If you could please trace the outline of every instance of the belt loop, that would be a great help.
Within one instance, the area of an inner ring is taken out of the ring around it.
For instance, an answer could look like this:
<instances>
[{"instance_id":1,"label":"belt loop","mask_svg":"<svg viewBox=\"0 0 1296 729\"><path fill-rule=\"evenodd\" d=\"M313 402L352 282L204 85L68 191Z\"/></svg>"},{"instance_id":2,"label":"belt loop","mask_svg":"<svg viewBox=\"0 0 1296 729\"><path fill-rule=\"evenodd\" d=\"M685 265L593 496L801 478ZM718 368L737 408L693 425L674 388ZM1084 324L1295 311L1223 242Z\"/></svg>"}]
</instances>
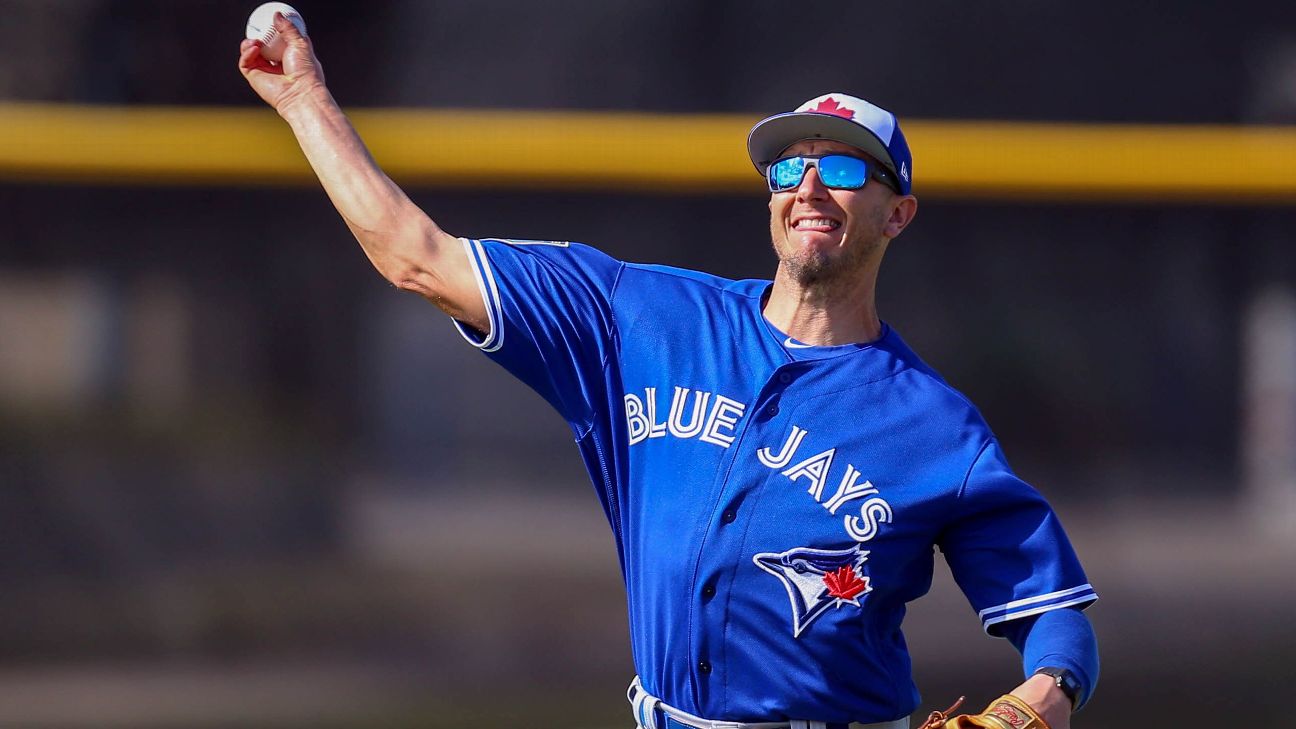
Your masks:
<instances>
[{"instance_id":1,"label":"belt loop","mask_svg":"<svg viewBox=\"0 0 1296 729\"><path fill-rule=\"evenodd\" d=\"M638 726L642 729L658 729L655 710L658 700L646 692L642 687L640 677L636 675L629 687L627 693L627 698L631 703Z\"/></svg>"}]
</instances>

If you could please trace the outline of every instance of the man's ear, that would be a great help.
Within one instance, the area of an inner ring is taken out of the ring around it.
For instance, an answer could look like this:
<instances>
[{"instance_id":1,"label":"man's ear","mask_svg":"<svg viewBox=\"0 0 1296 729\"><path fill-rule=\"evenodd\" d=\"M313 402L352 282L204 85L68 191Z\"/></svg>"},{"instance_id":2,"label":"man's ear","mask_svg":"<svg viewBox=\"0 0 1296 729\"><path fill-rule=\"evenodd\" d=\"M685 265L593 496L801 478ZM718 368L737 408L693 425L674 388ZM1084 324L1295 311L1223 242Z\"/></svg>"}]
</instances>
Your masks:
<instances>
[{"instance_id":1,"label":"man's ear","mask_svg":"<svg viewBox=\"0 0 1296 729\"><path fill-rule=\"evenodd\" d=\"M916 215L917 209L917 198L911 194L897 198L886 224L885 233L886 237L894 239L910 224Z\"/></svg>"}]
</instances>

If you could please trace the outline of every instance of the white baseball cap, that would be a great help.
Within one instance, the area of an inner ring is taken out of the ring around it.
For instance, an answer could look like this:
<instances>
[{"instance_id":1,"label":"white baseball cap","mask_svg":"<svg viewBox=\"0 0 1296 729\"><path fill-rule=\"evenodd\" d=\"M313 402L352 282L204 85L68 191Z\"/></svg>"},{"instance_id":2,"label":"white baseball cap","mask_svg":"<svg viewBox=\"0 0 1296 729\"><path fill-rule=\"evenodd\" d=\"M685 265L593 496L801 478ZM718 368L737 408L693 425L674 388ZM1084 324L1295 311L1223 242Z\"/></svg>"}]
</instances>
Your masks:
<instances>
[{"instance_id":1,"label":"white baseball cap","mask_svg":"<svg viewBox=\"0 0 1296 729\"><path fill-rule=\"evenodd\" d=\"M812 98L794 111L773 115L757 123L750 131L747 144L749 155L756 168L762 175L784 150L798 141L816 139L838 141L859 148L876 158L894 175L902 195L911 192L912 160L910 151L895 115L861 98L836 92Z\"/></svg>"}]
</instances>

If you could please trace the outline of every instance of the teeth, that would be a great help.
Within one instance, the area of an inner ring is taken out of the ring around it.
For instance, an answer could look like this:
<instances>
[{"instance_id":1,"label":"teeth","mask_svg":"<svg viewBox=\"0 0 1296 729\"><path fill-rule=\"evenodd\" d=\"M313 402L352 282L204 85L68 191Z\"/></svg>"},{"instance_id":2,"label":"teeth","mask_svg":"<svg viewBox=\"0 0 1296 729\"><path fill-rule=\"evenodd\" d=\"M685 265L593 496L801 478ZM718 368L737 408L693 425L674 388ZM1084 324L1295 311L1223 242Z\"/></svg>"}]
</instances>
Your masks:
<instances>
[{"instance_id":1,"label":"teeth","mask_svg":"<svg viewBox=\"0 0 1296 729\"><path fill-rule=\"evenodd\" d=\"M798 229L813 227L828 227L835 230L840 224L835 221L827 219L801 219L796 222L795 227Z\"/></svg>"}]
</instances>

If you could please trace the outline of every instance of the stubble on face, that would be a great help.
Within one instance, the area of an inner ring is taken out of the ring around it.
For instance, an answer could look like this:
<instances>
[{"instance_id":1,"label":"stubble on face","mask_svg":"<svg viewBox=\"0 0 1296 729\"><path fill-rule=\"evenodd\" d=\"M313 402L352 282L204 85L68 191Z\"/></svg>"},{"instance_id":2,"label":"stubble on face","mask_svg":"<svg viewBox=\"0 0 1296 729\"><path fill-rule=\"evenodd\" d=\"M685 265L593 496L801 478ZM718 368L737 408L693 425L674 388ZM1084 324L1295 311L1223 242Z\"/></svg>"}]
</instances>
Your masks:
<instances>
[{"instance_id":1,"label":"stubble on face","mask_svg":"<svg viewBox=\"0 0 1296 729\"><path fill-rule=\"evenodd\" d=\"M882 234L888 215L882 206L865 211L856 210L848 220L839 245L835 250L803 245L789 237L786 218L779 214L771 215L771 240L782 270L803 289L817 298L833 298L833 293L853 289L884 248L886 240Z\"/></svg>"}]
</instances>

